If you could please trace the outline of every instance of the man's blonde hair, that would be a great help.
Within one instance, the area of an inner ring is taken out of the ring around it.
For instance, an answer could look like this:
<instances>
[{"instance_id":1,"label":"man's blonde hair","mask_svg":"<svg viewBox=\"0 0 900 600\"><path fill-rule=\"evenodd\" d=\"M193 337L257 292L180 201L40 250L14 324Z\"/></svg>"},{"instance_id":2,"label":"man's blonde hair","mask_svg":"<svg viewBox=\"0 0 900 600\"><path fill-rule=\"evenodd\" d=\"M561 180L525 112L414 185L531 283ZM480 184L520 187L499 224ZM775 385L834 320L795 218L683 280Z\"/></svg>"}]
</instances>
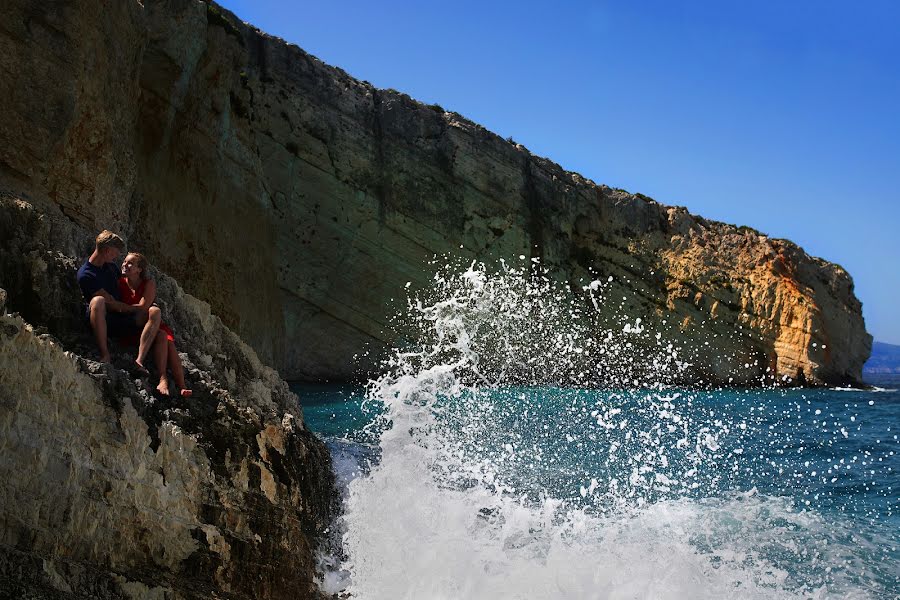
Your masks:
<instances>
[{"instance_id":1,"label":"man's blonde hair","mask_svg":"<svg viewBox=\"0 0 900 600\"><path fill-rule=\"evenodd\" d=\"M125 251L125 243L121 237L114 233L108 230L102 230L96 238L96 250L102 250L110 247L114 247L121 251Z\"/></svg>"}]
</instances>

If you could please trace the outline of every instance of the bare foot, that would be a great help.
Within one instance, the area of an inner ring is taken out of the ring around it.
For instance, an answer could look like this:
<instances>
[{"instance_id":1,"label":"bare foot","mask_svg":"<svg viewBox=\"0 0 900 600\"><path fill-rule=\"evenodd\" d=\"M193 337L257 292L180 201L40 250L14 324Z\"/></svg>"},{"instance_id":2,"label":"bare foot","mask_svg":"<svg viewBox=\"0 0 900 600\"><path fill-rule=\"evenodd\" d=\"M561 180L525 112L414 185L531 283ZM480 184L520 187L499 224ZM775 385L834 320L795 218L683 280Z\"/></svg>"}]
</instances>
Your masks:
<instances>
[{"instance_id":1,"label":"bare foot","mask_svg":"<svg viewBox=\"0 0 900 600\"><path fill-rule=\"evenodd\" d=\"M151 374L149 372L143 364L137 360L134 360L134 371L138 373L140 376L145 377L149 376Z\"/></svg>"},{"instance_id":2,"label":"bare foot","mask_svg":"<svg viewBox=\"0 0 900 600\"><path fill-rule=\"evenodd\" d=\"M111 358L109 354L104 354L100 356L99 362L108 364L111 363Z\"/></svg>"},{"instance_id":3,"label":"bare foot","mask_svg":"<svg viewBox=\"0 0 900 600\"><path fill-rule=\"evenodd\" d=\"M188 398L192 396L192 390L188 389L181 389L180 394L183 398Z\"/></svg>"},{"instance_id":4,"label":"bare foot","mask_svg":"<svg viewBox=\"0 0 900 600\"><path fill-rule=\"evenodd\" d=\"M168 380L165 377L161 378L157 387L157 391L164 396L168 396L170 393Z\"/></svg>"}]
</instances>

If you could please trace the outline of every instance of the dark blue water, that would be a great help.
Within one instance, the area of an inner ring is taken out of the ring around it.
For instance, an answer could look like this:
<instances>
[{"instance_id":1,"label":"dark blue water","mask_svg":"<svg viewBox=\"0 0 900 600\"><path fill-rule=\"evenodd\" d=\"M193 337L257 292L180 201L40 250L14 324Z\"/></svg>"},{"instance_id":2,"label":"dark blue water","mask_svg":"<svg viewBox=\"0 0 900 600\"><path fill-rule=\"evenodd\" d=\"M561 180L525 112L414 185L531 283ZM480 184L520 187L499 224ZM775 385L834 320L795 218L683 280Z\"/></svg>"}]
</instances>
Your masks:
<instances>
[{"instance_id":1,"label":"dark blue water","mask_svg":"<svg viewBox=\"0 0 900 600\"><path fill-rule=\"evenodd\" d=\"M436 423L421 434L422 443L441 446L443 459L435 460L433 469L444 485L463 490L480 484L470 465L490 472L490 482L504 492L536 505L549 497L600 516L643 510L658 503L687 501L708 505L753 496L767 499L748 528L745 515L729 524L728 514L714 513L724 523L711 534L698 533L689 542L715 566L718 545L734 545L734 538L753 537L753 557L788 573L779 586L812 597L897 597L900 586L900 376L882 376L872 381L881 391L779 389L701 392L685 390L638 390L604 391L549 387L493 388L464 394L435 405ZM343 482L365 474L379 458L379 434L386 426L379 401L365 401L361 389L296 385L308 425L329 443Z\"/></svg>"}]
</instances>

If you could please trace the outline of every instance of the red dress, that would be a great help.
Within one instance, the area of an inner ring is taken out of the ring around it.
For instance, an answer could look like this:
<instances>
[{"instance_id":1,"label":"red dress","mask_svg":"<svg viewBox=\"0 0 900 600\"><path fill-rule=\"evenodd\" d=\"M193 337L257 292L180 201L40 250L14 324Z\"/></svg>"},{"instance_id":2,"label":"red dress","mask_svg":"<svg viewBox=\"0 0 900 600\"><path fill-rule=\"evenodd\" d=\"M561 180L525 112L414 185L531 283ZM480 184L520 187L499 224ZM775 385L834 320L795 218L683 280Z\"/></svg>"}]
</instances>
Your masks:
<instances>
[{"instance_id":1,"label":"red dress","mask_svg":"<svg viewBox=\"0 0 900 600\"><path fill-rule=\"evenodd\" d=\"M118 285L121 301L127 304L134 305L138 304L144 296L145 289L147 280L142 280L136 289L132 291L125 277L120 277L118 281ZM174 342L174 335L172 330L166 323L161 323L160 328L166 335L168 341ZM140 340L140 334L122 338L123 342L131 344L138 344Z\"/></svg>"}]
</instances>

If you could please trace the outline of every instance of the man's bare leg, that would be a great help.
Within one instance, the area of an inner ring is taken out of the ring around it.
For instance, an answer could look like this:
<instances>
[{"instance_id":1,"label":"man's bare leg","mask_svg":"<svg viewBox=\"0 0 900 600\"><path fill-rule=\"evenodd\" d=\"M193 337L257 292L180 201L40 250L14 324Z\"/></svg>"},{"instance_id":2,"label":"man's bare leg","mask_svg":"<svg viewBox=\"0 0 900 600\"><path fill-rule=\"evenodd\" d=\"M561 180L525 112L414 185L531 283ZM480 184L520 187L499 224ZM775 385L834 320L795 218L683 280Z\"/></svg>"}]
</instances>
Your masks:
<instances>
[{"instance_id":1,"label":"man's bare leg","mask_svg":"<svg viewBox=\"0 0 900 600\"><path fill-rule=\"evenodd\" d=\"M96 296L90 300L90 321L100 353L100 362L107 363L111 363L107 340L106 307L106 303L104 298L100 296Z\"/></svg>"},{"instance_id":2,"label":"man's bare leg","mask_svg":"<svg viewBox=\"0 0 900 600\"><path fill-rule=\"evenodd\" d=\"M137 358L135 362L141 369L146 370L144 364L148 353L155 340L161 321L161 312L159 308L155 306L150 306L141 334Z\"/></svg>"},{"instance_id":3,"label":"man's bare leg","mask_svg":"<svg viewBox=\"0 0 900 600\"><path fill-rule=\"evenodd\" d=\"M154 361L159 372L159 383L156 389L163 395L169 395L170 391L167 370L168 341L164 332L158 330L154 340L153 347Z\"/></svg>"}]
</instances>

